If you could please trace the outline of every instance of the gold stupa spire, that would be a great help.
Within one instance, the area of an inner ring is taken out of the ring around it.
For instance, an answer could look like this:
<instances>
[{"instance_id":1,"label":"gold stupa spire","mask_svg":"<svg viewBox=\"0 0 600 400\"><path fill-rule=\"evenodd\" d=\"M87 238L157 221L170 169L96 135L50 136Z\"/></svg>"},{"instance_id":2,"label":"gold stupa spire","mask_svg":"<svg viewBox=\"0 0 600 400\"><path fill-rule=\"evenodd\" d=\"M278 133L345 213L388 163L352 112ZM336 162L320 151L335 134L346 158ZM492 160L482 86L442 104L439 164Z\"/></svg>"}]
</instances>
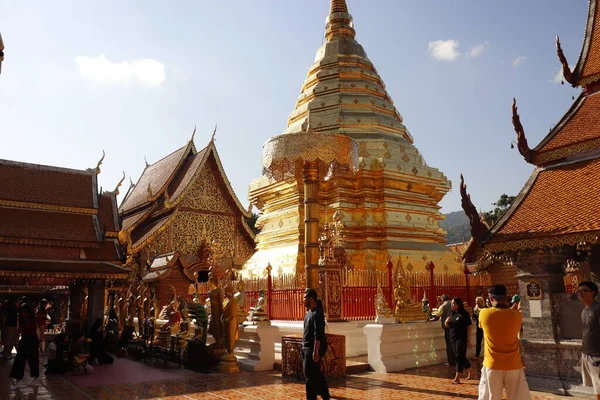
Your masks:
<instances>
[{"instance_id":1,"label":"gold stupa spire","mask_svg":"<svg viewBox=\"0 0 600 400\"><path fill-rule=\"evenodd\" d=\"M345 36L352 38L355 38L355 31L353 25L352 18L348 11L348 8L345 0L331 0L329 14L326 21L326 29L325 36L328 41L330 41L336 37Z\"/></svg>"}]
</instances>

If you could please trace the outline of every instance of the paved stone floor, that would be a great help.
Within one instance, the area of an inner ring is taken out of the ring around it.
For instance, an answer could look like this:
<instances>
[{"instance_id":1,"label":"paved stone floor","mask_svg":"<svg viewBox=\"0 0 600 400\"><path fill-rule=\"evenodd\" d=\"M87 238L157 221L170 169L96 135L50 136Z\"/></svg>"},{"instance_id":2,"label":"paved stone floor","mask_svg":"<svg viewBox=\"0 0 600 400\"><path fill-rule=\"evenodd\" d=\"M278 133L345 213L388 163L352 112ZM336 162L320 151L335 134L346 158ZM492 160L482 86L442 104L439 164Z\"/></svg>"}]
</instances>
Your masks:
<instances>
[{"instance_id":1,"label":"paved stone floor","mask_svg":"<svg viewBox=\"0 0 600 400\"><path fill-rule=\"evenodd\" d=\"M27 372L21 388L15 391L10 391L8 375L12 362L0 362L0 399L5 400L85 400L99 399L106 400L165 399L173 400L191 399L304 399L304 384L294 379L283 379L278 372L252 373L244 372L232 375L215 374L200 374L179 368L171 363L166 370L162 364L152 364L145 366L141 363L126 359L117 359L115 365L98 367L93 375L82 377L42 375L36 385L31 385L32 380ZM368 372L349 376L345 379L330 381L332 399L477 399L477 380L466 381L460 385L452 385L449 380L453 375L452 369L440 365L387 374ZM532 397L537 400L559 399L559 396L535 392ZM141 377L134 371L152 367L152 374L146 373ZM117 370L119 383L110 384L111 376ZM143 381L145 375L149 381Z\"/></svg>"}]
</instances>

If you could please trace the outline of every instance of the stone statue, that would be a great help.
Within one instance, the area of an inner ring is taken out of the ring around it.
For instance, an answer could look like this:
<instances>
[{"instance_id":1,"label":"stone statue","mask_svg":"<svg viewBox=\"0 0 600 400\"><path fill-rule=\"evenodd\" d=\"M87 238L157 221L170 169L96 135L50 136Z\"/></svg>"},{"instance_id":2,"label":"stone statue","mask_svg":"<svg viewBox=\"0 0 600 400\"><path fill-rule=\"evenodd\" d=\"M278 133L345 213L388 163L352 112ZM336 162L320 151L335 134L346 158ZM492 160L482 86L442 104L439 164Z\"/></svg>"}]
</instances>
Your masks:
<instances>
[{"instance_id":1,"label":"stone statue","mask_svg":"<svg viewBox=\"0 0 600 400\"><path fill-rule=\"evenodd\" d=\"M223 297L224 297L222 289L218 286L219 282L217 277L213 275L209 279L209 284L211 289L207 296L210 300L210 318L208 332L215 338L215 343L220 344L223 338L224 332L223 325L221 319L223 312Z\"/></svg>"},{"instance_id":2,"label":"stone statue","mask_svg":"<svg viewBox=\"0 0 600 400\"><path fill-rule=\"evenodd\" d=\"M375 301L375 305L376 315L378 316L382 316L386 318L388 318L392 317L392 312L387 303L384 297L381 286L379 284L377 288L377 293Z\"/></svg>"},{"instance_id":3,"label":"stone statue","mask_svg":"<svg viewBox=\"0 0 600 400\"><path fill-rule=\"evenodd\" d=\"M229 284L225 291L225 298L226 298L221 319L225 328L225 347L229 353L233 353L237 339L239 338L239 328L237 319L238 307L239 305L237 300L233 295L233 290Z\"/></svg>"},{"instance_id":4,"label":"stone statue","mask_svg":"<svg viewBox=\"0 0 600 400\"><path fill-rule=\"evenodd\" d=\"M263 288L259 292L259 298L256 305L250 308L247 320L244 324L253 325L271 325L268 314L265 310L265 294Z\"/></svg>"},{"instance_id":5,"label":"stone statue","mask_svg":"<svg viewBox=\"0 0 600 400\"><path fill-rule=\"evenodd\" d=\"M244 281L240 279L238 283L238 292L233 296L236 298L238 306L238 310L237 314L238 318L238 323L242 323L246 319L246 315L247 311L246 308L246 304L247 296L245 292L245 286Z\"/></svg>"}]
</instances>

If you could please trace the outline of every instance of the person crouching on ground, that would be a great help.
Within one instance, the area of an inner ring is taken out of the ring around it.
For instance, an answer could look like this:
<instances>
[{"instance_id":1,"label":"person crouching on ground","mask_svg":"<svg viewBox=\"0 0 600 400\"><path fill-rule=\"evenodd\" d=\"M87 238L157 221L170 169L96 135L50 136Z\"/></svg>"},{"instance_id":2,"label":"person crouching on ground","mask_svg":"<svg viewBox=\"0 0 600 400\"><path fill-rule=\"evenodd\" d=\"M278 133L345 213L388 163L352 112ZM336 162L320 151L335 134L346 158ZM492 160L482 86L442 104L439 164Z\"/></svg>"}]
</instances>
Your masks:
<instances>
[{"instance_id":1,"label":"person crouching on ground","mask_svg":"<svg viewBox=\"0 0 600 400\"><path fill-rule=\"evenodd\" d=\"M582 326L583 326L582 339L581 371L584 385L589 387L593 387L597 400L600 400L600 302L594 300L598 293L598 287L595 283L588 281L584 281L579 284L577 292L579 299L585 306L581 314Z\"/></svg>"},{"instance_id":2,"label":"person crouching on ground","mask_svg":"<svg viewBox=\"0 0 600 400\"><path fill-rule=\"evenodd\" d=\"M467 351L467 347L470 347L469 336L471 323L471 317L464 307L463 300L459 297L455 297L451 303L452 313L445 321L445 327L448 328L450 339L454 353L456 362L456 374L452 384L460 384L460 376L466 369L468 381L471 376L471 365L466 355Z\"/></svg>"},{"instance_id":3,"label":"person crouching on ground","mask_svg":"<svg viewBox=\"0 0 600 400\"><path fill-rule=\"evenodd\" d=\"M97 318L91 328L88 336L91 340L90 349L90 360L94 361L99 364L112 364L114 360L106 351L106 345L105 340L103 334L102 318Z\"/></svg>"},{"instance_id":4,"label":"person crouching on ground","mask_svg":"<svg viewBox=\"0 0 600 400\"><path fill-rule=\"evenodd\" d=\"M479 317L479 322L484 334L485 353L479 386L479 400L502 400L502 389L506 389L508 400L531 400L528 384L526 380L520 355L518 335L522 324L522 315L519 311L508 308L507 290L505 286L497 284L490 289L490 298L492 307L481 310Z\"/></svg>"},{"instance_id":5,"label":"person crouching on ground","mask_svg":"<svg viewBox=\"0 0 600 400\"><path fill-rule=\"evenodd\" d=\"M325 322L323 311L318 305L318 297L315 289L307 288L304 294L304 304L307 310L304 323L302 350L303 368L304 374L306 378L306 400L316 400L319 393L324 400L331 398L330 397L328 386L325 378L322 372L320 362L326 351Z\"/></svg>"}]
</instances>

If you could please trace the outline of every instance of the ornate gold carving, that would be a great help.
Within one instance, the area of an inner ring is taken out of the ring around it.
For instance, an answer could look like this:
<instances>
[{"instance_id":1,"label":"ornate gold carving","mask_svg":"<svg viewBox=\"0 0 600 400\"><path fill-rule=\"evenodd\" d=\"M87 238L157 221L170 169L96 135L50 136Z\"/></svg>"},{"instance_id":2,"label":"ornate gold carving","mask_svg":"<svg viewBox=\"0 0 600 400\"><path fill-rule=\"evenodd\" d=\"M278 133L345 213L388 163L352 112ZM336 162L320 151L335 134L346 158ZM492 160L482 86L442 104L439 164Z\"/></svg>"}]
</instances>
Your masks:
<instances>
[{"instance_id":1,"label":"ornate gold carving","mask_svg":"<svg viewBox=\"0 0 600 400\"><path fill-rule=\"evenodd\" d=\"M230 206L222 193L215 177L209 166L205 165L191 190L185 194L185 199L181 200L180 207L187 207L199 210L215 211L220 212L233 212Z\"/></svg>"},{"instance_id":2,"label":"ornate gold carving","mask_svg":"<svg viewBox=\"0 0 600 400\"><path fill-rule=\"evenodd\" d=\"M65 272L44 272L22 271L18 271L0 270L0 276L13 277L47 278L53 278L60 279L58 278L79 279L112 279L116 280L128 278L128 272L118 273L95 273Z\"/></svg>"},{"instance_id":3,"label":"ornate gold carving","mask_svg":"<svg viewBox=\"0 0 600 400\"><path fill-rule=\"evenodd\" d=\"M0 199L0 206L6 207L23 208L52 211L84 214L88 214L97 215L99 210L95 208L82 208L62 206L36 203L2 200Z\"/></svg>"},{"instance_id":4,"label":"ornate gold carving","mask_svg":"<svg viewBox=\"0 0 600 400\"><path fill-rule=\"evenodd\" d=\"M173 248L184 254L194 254L200 243L203 238L197 233L202 232L206 232L206 237L210 238L220 244L224 250L223 257L233 257L235 246L235 232L234 217L232 216L209 214L189 212L179 212L179 216L173 221L172 238Z\"/></svg>"},{"instance_id":5,"label":"ornate gold carving","mask_svg":"<svg viewBox=\"0 0 600 400\"><path fill-rule=\"evenodd\" d=\"M118 196L120 194L119 189L124 181L126 176L125 171L123 171L123 176L121 180L118 183L115 189L114 190L115 196Z\"/></svg>"},{"instance_id":6,"label":"ornate gold carving","mask_svg":"<svg viewBox=\"0 0 600 400\"><path fill-rule=\"evenodd\" d=\"M103 155L102 156L100 160L99 160L95 169L95 173L98 174L100 174L101 171L100 166L102 164L105 157L105 152L106 151L102 150Z\"/></svg>"},{"instance_id":7,"label":"ornate gold carving","mask_svg":"<svg viewBox=\"0 0 600 400\"><path fill-rule=\"evenodd\" d=\"M563 158L575 153L584 152L597 149L600 145L600 139L591 140L569 146L558 148L558 149L541 152L536 152L533 160L534 164L538 165L547 163L547 162Z\"/></svg>"}]
</instances>

